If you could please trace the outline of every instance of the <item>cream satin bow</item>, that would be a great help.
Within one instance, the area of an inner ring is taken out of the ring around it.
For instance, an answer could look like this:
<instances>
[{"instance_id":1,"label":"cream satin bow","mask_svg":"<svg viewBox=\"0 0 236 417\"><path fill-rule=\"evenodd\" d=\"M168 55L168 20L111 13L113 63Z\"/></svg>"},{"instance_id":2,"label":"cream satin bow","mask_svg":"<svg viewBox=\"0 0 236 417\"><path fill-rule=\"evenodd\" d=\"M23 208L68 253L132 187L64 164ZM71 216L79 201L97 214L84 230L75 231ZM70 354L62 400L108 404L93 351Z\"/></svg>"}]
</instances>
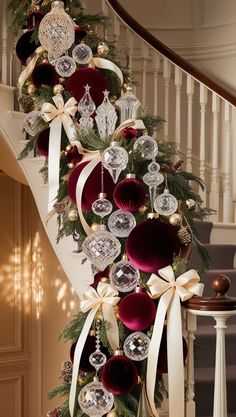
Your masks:
<instances>
[{"instance_id":1,"label":"cream satin bow","mask_svg":"<svg viewBox=\"0 0 236 417\"><path fill-rule=\"evenodd\" d=\"M53 97L54 105L50 103L43 103L41 110L41 116L46 122L50 122L49 148L48 155L48 185L49 189L48 206L48 212L52 210L55 198L56 198L59 186L60 155L61 149L61 135L62 125L72 146L79 146L79 142L76 139L76 133L71 116L74 117L77 110L76 101L72 96L65 104L61 93Z\"/></svg>"},{"instance_id":2,"label":"cream satin bow","mask_svg":"<svg viewBox=\"0 0 236 417\"><path fill-rule=\"evenodd\" d=\"M159 270L158 273L163 279L153 274L147 283L151 292L152 298L160 298L156 314L152 337L149 348L147 371L147 394L154 416L158 417L158 413L156 409L154 400L155 380L152 375L156 375L159 352L166 314L167 314L167 347L168 369L169 416L170 417L184 417L184 371L183 354L182 331L181 308L180 300L185 301L195 295L201 296L203 291L204 285L199 282L200 278L197 272L192 269L184 273L175 280L174 272L171 265Z\"/></svg>"},{"instance_id":3,"label":"cream satin bow","mask_svg":"<svg viewBox=\"0 0 236 417\"><path fill-rule=\"evenodd\" d=\"M23 87L25 82L30 76L32 73L34 69L36 64L39 57L45 50L42 46L39 46L34 52L31 59L26 67L21 73L18 79L17 85L18 89L18 93L20 97L21 96Z\"/></svg>"},{"instance_id":4,"label":"cream satin bow","mask_svg":"<svg viewBox=\"0 0 236 417\"><path fill-rule=\"evenodd\" d=\"M69 400L69 408L71 417L73 417L76 394L77 380L79 369L80 361L83 349L90 329L97 312L102 307L103 317L105 321L109 322L110 326L107 330L107 335L109 343L113 350L117 349L119 346L119 333L118 326L114 310L114 306L119 302L118 291L112 288L110 284L99 282L96 290L90 286L83 296L80 302L80 307L81 311L88 314L75 348L72 378Z\"/></svg>"}]
</instances>

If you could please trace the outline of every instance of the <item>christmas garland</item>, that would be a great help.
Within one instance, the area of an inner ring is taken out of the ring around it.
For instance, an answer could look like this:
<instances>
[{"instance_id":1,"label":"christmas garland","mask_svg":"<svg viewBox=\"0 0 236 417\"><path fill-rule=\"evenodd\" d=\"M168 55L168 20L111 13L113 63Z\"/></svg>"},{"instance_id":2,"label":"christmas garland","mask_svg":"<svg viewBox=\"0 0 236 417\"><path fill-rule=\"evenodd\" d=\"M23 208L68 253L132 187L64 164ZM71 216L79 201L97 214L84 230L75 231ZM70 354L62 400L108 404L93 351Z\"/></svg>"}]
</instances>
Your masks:
<instances>
[{"instance_id":1,"label":"christmas garland","mask_svg":"<svg viewBox=\"0 0 236 417\"><path fill-rule=\"evenodd\" d=\"M62 333L63 339L71 341L70 361L64 362L61 373L62 384L49 393L49 398L59 395L69 397L62 406L48 412L49 417L72 417L100 415L126 417L157 416L156 406L160 404L166 392L161 375L167 372L167 359L172 357L169 329L173 324L173 315L179 315L180 301L202 292L197 271L186 271L190 244L197 244L203 259L203 268L209 267L209 257L204 247L199 241L193 220L202 220L213 211L202 206L202 200L190 184L205 188L201 179L183 170L183 160L174 144L161 140L161 130L164 120L139 110L141 104L132 91L133 80L128 76L128 71L120 66L115 45L97 32L98 25L104 31L106 20L103 16L86 14L79 1L65 1L66 13L60 1L53 2L51 10L50 1L11 1L9 6L13 12L13 31L21 27L24 31L16 46L17 57L26 65L18 80L18 98L20 107L26 114L24 125L28 141L18 159L26 158L30 152L45 156L45 165L40 171L49 188L49 211L47 221L57 215L58 229L57 242L68 235L74 239L76 252L85 254L83 262L90 261L94 272L94 281L82 297L80 303L80 311ZM171 364L168 372L181 374L187 348L180 329L177 340L180 369ZM169 385L170 415L173 416L173 403L178 387ZM162 305L166 296L169 307L166 328L164 321L167 312ZM183 399L184 382L180 379L178 395ZM176 417L182 417L182 401Z\"/></svg>"}]
</instances>

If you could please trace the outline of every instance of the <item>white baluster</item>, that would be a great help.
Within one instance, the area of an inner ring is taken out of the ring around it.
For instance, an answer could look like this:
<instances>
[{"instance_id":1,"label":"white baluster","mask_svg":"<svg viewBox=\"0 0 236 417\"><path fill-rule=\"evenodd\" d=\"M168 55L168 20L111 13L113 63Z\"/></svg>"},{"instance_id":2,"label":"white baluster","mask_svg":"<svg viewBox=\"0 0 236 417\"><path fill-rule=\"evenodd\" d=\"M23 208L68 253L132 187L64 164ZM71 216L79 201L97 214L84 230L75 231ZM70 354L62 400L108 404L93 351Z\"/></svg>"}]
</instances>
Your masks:
<instances>
[{"instance_id":1,"label":"white baluster","mask_svg":"<svg viewBox=\"0 0 236 417\"><path fill-rule=\"evenodd\" d=\"M7 84L8 80L8 76L7 71L8 71L7 52L7 32L8 34L7 25L7 18L6 1L4 0L2 3L1 18L2 28L1 33L2 41L1 54L2 52L1 61L1 67L2 73L1 78L1 83L6 84Z\"/></svg>"},{"instance_id":2,"label":"white baluster","mask_svg":"<svg viewBox=\"0 0 236 417\"><path fill-rule=\"evenodd\" d=\"M158 114L158 83L160 67L160 55L154 49L153 51L153 71L154 83L153 87L154 91L154 115L157 116Z\"/></svg>"},{"instance_id":3,"label":"white baluster","mask_svg":"<svg viewBox=\"0 0 236 417\"><path fill-rule=\"evenodd\" d=\"M164 90L165 88L164 97L164 117L165 121L164 128L164 137L167 141L168 139L168 130L169 110L169 92L171 73L171 66L170 61L165 58L164 59L163 73L164 83Z\"/></svg>"},{"instance_id":4,"label":"white baluster","mask_svg":"<svg viewBox=\"0 0 236 417\"><path fill-rule=\"evenodd\" d=\"M177 149L180 149L180 145L181 119L181 97L182 77L182 72L180 68L176 67L175 68L175 78L176 98L175 117L175 140Z\"/></svg>"},{"instance_id":5,"label":"white baluster","mask_svg":"<svg viewBox=\"0 0 236 417\"><path fill-rule=\"evenodd\" d=\"M186 392L186 417L195 417L196 408L194 398L195 397L194 386L195 382L194 381L194 342L195 338L194 334L196 331L196 316L192 314L187 312L186 328L187 330L188 351L187 364L187 378L186 383L187 387Z\"/></svg>"},{"instance_id":6,"label":"white baluster","mask_svg":"<svg viewBox=\"0 0 236 417\"><path fill-rule=\"evenodd\" d=\"M229 315L221 315L213 316L216 322L215 328L216 330L216 345L215 368L215 374L214 397L214 402L213 417L227 417L227 411L226 378L226 369L225 346L225 337L226 321Z\"/></svg>"},{"instance_id":7,"label":"white baluster","mask_svg":"<svg viewBox=\"0 0 236 417\"><path fill-rule=\"evenodd\" d=\"M128 69L130 77L132 77L133 67L133 56L134 42L134 38L133 33L128 27L126 30L126 35L128 50Z\"/></svg>"},{"instance_id":8,"label":"white baluster","mask_svg":"<svg viewBox=\"0 0 236 417\"><path fill-rule=\"evenodd\" d=\"M116 43L120 42L119 41L120 35L120 22L116 15L114 15L113 25L114 29L114 38Z\"/></svg>"},{"instance_id":9,"label":"white baluster","mask_svg":"<svg viewBox=\"0 0 236 417\"><path fill-rule=\"evenodd\" d=\"M199 149L200 157L200 176L204 183L206 179L205 170L206 172L205 161L205 157L206 153L205 149L206 145L206 126L205 128L206 120L206 115L207 93L207 89L201 82L200 87L200 110L201 114L200 125L200 151ZM203 190L199 189L199 193L204 202L206 203L206 191L201 191Z\"/></svg>"},{"instance_id":10,"label":"white baluster","mask_svg":"<svg viewBox=\"0 0 236 417\"><path fill-rule=\"evenodd\" d=\"M108 9L108 4L107 6L106 0L102 0L101 11L102 9L102 15L106 17L108 17L109 12ZM108 30L106 26L104 29L104 35L105 39L108 39Z\"/></svg>"},{"instance_id":11,"label":"white baluster","mask_svg":"<svg viewBox=\"0 0 236 417\"><path fill-rule=\"evenodd\" d=\"M231 149L232 151L231 144L231 107L228 102L224 102L224 119L225 127L224 136L223 141L224 139L224 178L223 207L223 222L232 222L232 207L231 184Z\"/></svg>"},{"instance_id":12,"label":"white baluster","mask_svg":"<svg viewBox=\"0 0 236 417\"><path fill-rule=\"evenodd\" d=\"M218 212L212 216L212 220L217 220L219 215L219 187L218 164L218 141L219 131L218 127L219 121L219 114L220 104L219 97L213 92L212 99L212 111L213 117L212 152L212 173L211 178L210 201L210 207L216 210Z\"/></svg>"},{"instance_id":13,"label":"white baluster","mask_svg":"<svg viewBox=\"0 0 236 417\"><path fill-rule=\"evenodd\" d=\"M148 66L147 64L148 56L148 52L149 52L147 44L144 42L143 41L141 46L142 62L142 102L142 106L144 106L145 108L146 102L147 83L147 70Z\"/></svg>"},{"instance_id":14,"label":"white baluster","mask_svg":"<svg viewBox=\"0 0 236 417\"><path fill-rule=\"evenodd\" d=\"M194 85L194 79L190 76L192 75L188 75L187 78L187 142L186 163L186 170L190 172L192 172L192 123L193 119L192 114L193 103Z\"/></svg>"}]
</instances>

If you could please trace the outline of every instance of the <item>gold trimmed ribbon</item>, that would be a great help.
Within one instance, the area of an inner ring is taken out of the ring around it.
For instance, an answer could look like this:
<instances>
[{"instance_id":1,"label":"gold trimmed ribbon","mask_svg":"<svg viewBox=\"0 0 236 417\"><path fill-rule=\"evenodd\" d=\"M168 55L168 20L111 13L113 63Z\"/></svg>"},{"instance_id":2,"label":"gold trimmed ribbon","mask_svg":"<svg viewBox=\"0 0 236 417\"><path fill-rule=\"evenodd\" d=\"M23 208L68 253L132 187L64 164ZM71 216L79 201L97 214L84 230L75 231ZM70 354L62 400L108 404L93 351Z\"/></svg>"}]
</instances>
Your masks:
<instances>
[{"instance_id":1,"label":"gold trimmed ribbon","mask_svg":"<svg viewBox=\"0 0 236 417\"><path fill-rule=\"evenodd\" d=\"M90 329L97 312L101 307L104 320L109 322L110 326L107 330L107 338L112 349L115 350L119 347L119 333L117 321L114 310L114 306L119 302L118 291L114 289L109 283L98 282L97 291L92 287L90 286L83 296L80 302L80 308L83 313L88 313L82 330L76 345L74 356L72 379L69 400L69 408L71 417L73 417L76 396L77 380L82 352Z\"/></svg>"},{"instance_id":2,"label":"gold trimmed ribbon","mask_svg":"<svg viewBox=\"0 0 236 417\"><path fill-rule=\"evenodd\" d=\"M113 71L118 77L122 87L123 83L123 76L122 72L118 66L111 61L107 59L98 57L93 57L91 63L91 64L96 66L97 68L106 69Z\"/></svg>"},{"instance_id":3,"label":"gold trimmed ribbon","mask_svg":"<svg viewBox=\"0 0 236 417\"><path fill-rule=\"evenodd\" d=\"M183 351L182 332L181 305L180 301L185 301L189 299L194 295L202 296L204 284L200 283L200 278L197 272L193 269L187 271L175 280L174 271L170 265L158 271L159 277L153 273L147 283L153 299L160 298L156 314L152 337L149 348L146 381L147 393L153 415L159 417L154 401L155 377L157 370L157 366L161 341L166 315L167 313L167 347L168 371L169 417L183 417L185 413L184 410L185 405L184 400L184 374Z\"/></svg>"},{"instance_id":4,"label":"gold trimmed ribbon","mask_svg":"<svg viewBox=\"0 0 236 417\"><path fill-rule=\"evenodd\" d=\"M76 101L72 96L65 104L61 93L52 98L56 106L50 103L43 103L41 110L41 115L44 121L50 122L49 148L48 155L48 185L49 189L48 206L48 213L52 210L55 198L56 198L59 186L60 155L61 149L61 131L63 126L67 136L72 146L79 145L79 143L76 139L76 133L71 116L74 117L77 110Z\"/></svg>"},{"instance_id":5,"label":"gold trimmed ribbon","mask_svg":"<svg viewBox=\"0 0 236 417\"><path fill-rule=\"evenodd\" d=\"M19 96L21 96L23 87L25 82L29 78L32 73L34 69L36 64L39 57L45 50L42 46L39 46L35 51L32 57L32 58L26 67L21 73L18 79L17 88L18 86L18 92Z\"/></svg>"}]
</instances>

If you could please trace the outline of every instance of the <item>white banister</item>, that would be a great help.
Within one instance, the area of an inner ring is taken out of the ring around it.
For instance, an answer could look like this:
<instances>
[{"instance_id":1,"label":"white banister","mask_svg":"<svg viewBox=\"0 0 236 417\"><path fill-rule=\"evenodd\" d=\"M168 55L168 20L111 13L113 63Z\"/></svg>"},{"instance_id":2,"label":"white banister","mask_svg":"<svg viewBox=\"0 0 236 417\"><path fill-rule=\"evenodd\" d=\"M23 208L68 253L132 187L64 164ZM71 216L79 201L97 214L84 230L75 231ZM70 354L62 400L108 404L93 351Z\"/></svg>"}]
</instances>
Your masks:
<instances>
[{"instance_id":1,"label":"white banister","mask_svg":"<svg viewBox=\"0 0 236 417\"><path fill-rule=\"evenodd\" d=\"M188 74L187 77L187 142L186 163L186 170L191 172L192 170L192 149L193 123L193 110L192 112L193 107L193 103L194 85L194 80L191 75Z\"/></svg>"},{"instance_id":2,"label":"white banister","mask_svg":"<svg viewBox=\"0 0 236 417\"><path fill-rule=\"evenodd\" d=\"M181 128L181 97L182 77L182 72L179 67L175 67L175 83L176 95L175 114L175 142L178 150L179 148L180 150L180 142L181 136L180 138Z\"/></svg>"},{"instance_id":3,"label":"white banister","mask_svg":"<svg viewBox=\"0 0 236 417\"><path fill-rule=\"evenodd\" d=\"M200 147L199 151L200 161L200 176L204 183L206 179L206 172L205 174L206 169L205 165L206 149L206 116L207 94L207 89L201 82L200 87ZM206 191L204 190L199 189L199 193L203 201L206 202Z\"/></svg>"},{"instance_id":4,"label":"white banister","mask_svg":"<svg viewBox=\"0 0 236 417\"><path fill-rule=\"evenodd\" d=\"M224 133L224 176L223 184L224 186L223 199L223 222L228 222L228 223L232 221L232 207L231 174L231 151L232 147L231 140L231 107L228 102L224 102L224 122L225 126Z\"/></svg>"},{"instance_id":5,"label":"white banister","mask_svg":"<svg viewBox=\"0 0 236 417\"><path fill-rule=\"evenodd\" d=\"M196 316L191 314L187 312L186 323L187 337L188 347L187 368L186 389L186 417L195 417L196 411L196 407L194 399L195 395L194 384L195 384L194 379L194 344L196 328Z\"/></svg>"},{"instance_id":6,"label":"white banister","mask_svg":"<svg viewBox=\"0 0 236 417\"><path fill-rule=\"evenodd\" d=\"M210 207L218 212L212 216L213 220L218 220L219 214L219 174L218 169L219 163L218 158L219 154L218 150L219 142L219 119L220 101L219 96L214 93L212 95L212 109L213 121L212 144L212 173L211 178L210 201Z\"/></svg>"},{"instance_id":7,"label":"white banister","mask_svg":"<svg viewBox=\"0 0 236 417\"><path fill-rule=\"evenodd\" d=\"M168 136L169 128L168 124L169 122L169 93L170 87L171 69L171 65L169 60L165 58L164 59L163 69L164 89L164 117L165 121L164 128L164 139L167 140L168 140Z\"/></svg>"}]
</instances>

